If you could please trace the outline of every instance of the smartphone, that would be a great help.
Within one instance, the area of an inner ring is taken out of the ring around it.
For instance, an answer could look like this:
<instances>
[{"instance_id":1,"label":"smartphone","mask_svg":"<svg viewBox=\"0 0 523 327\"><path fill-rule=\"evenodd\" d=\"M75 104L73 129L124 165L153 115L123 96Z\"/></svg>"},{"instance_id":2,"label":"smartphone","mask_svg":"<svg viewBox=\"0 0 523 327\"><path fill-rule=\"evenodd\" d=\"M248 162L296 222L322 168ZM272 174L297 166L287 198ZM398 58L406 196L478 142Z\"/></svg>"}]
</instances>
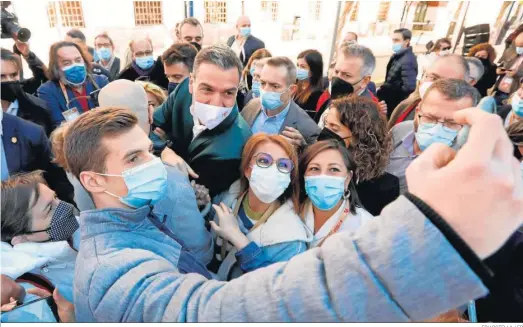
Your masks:
<instances>
[{"instance_id":1,"label":"smartphone","mask_svg":"<svg viewBox=\"0 0 523 327\"><path fill-rule=\"evenodd\" d=\"M52 296L50 296L43 298L39 298L15 307L12 311L2 312L0 315L1 322L6 323L30 323L34 322L47 323L55 323L59 322L58 309L56 304Z\"/></svg>"}]
</instances>

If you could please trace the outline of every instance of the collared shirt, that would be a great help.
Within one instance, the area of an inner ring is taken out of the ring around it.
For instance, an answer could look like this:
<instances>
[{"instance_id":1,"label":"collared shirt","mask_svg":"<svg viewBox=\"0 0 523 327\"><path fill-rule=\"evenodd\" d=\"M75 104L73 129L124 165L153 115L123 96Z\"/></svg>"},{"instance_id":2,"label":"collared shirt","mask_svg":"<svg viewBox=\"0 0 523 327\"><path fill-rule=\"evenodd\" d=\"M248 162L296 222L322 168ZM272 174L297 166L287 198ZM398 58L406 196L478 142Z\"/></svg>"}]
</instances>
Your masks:
<instances>
[{"instance_id":1,"label":"collared shirt","mask_svg":"<svg viewBox=\"0 0 523 327\"><path fill-rule=\"evenodd\" d=\"M193 109L193 107L195 106L191 105L190 110L190 112L193 118L193 122L194 124L192 131L193 131L193 136L192 140L194 141L194 139L204 131L207 129L205 126L200 123L198 119L195 115Z\"/></svg>"},{"instance_id":2,"label":"collared shirt","mask_svg":"<svg viewBox=\"0 0 523 327\"><path fill-rule=\"evenodd\" d=\"M271 117L268 116L265 109L262 108L260 113L255 120L252 126L252 130L253 134L255 133L264 132L268 134L279 134L284 121L287 116L290 107L291 101L289 103L283 111L276 115Z\"/></svg>"},{"instance_id":3,"label":"collared shirt","mask_svg":"<svg viewBox=\"0 0 523 327\"><path fill-rule=\"evenodd\" d=\"M17 116L19 108L19 104L18 99L15 99L9 106L5 112L14 116Z\"/></svg>"},{"instance_id":4,"label":"collared shirt","mask_svg":"<svg viewBox=\"0 0 523 327\"><path fill-rule=\"evenodd\" d=\"M387 172L396 176L399 178L400 194L404 194L408 191L405 172L410 163L415 160L418 156L414 151L415 134L414 130L405 136L400 142L400 144L395 144L395 147L392 153L391 152L389 163L386 169Z\"/></svg>"}]
</instances>

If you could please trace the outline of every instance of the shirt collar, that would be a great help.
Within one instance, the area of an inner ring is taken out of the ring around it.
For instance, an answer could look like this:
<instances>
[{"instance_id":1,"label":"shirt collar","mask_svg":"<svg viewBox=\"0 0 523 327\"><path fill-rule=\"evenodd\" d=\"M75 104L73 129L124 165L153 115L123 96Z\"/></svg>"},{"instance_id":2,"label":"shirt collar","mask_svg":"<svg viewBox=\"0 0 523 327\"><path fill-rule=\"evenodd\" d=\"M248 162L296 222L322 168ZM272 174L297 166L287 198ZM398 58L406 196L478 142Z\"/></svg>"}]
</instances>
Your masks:
<instances>
[{"instance_id":1,"label":"shirt collar","mask_svg":"<svg viewBox=\"0 0 523 327\"><path fill-rule=\"evenodd\" d=\"M402 146L408 151L411 156L415 156L414 149L415 136L415 132L413 131L408 134L402 139Z\"/></svg>"},{"instance_id":2,"label":"shirt collar","mask_svg":"<svg viewBox=\"0 0 523 327\"><path fill-rule=\"evenodd\" d=\"M9 106L6 111L6 113L11 114L16 116L16 112L17 112L19 108L19 104L18 99L15 99Z\"/></svg>"}]
</instances>

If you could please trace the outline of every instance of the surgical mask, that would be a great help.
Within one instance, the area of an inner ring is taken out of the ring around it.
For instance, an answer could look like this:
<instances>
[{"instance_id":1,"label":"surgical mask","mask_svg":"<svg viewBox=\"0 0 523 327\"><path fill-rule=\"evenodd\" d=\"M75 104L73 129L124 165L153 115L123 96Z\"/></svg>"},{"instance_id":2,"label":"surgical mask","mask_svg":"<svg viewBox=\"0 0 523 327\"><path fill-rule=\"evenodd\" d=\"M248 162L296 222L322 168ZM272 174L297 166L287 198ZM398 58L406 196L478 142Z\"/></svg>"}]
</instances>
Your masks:
<instances>
[{"instance_id":1,"label":"surgical mask","mask_svg":"<svg viewBox=\"0 0 523 327\"><path fill-rule=\"evenodd\" d=\"M283 194L290 184L290 174L280 172L274 162L269 168L262 168L256 165L253 166L250 179L249 180L249 185L256 196L261 202L268 204L273 202Z\"/></svg>"},{"instance_id":2,"label":"surgical mask","mask_svg":"<svg viewBox=\"0 0 523 327\"><path fill-rule=\"evenodd\" d=\"M419 125L417 131L415 135L416 140L421 150L423 151L427 148L434 143L440 143L444 144L448 146L452 146L457 136L458 131L454 131L444 127L442 123L432 124L423 123Z\"/></svg>"},{"instance_id":3,"label":"surgical mask","mask_svg":"<svg viewBox=\"0 0 523 327\"><path fill-rule=\"evenodd\" d=\"M74 63L74 64L61 68L64 73L64 77L67 83L75 86L83 84L85 82L87 74L85 66L83 63Z\"/></svg>"},{"instance_id":4,"label":"surgical mask","mask_svg":"<svg viewBox=\"0 0 523 327\"><path fill-rule=\"evenodd\" d=\"M297 79L301 81L303 80L307 80L309 77L309 70L304 69L300 68L298 68L296 72Z\"/></svg>"},{"instance_id":5,"label":"surgical mask","mask_svg":"<svg viewBox=\"0 0 523 327\"><path fill-rule=\"evenodd\" d=\"M345 181L347 177L321 175L317 176L305 176L305 190L313 205L320 210L327 211L335 207L345 193Z\"/></svg>"},{"instance_id":6,"label":"surgical mask","mask_svg":"<svg viewBox=\"0 0 523 327\"><path fill-rule=\"evenodd\" d=\"M216 127L226 119L232 111L234 107L222 107L210 105L202 103L195 101L193 109L194 116L200 121L200 123L210 130L214 129Z\"/></svg>"},{"instance_id":7,"label":"surgical mask","mask_svg":"<svg viewBox=\"0 0 523 327\"><path fill-rule=\"evenodd\" d=\"M169 82L168 87L168 94L171 94L176 88L179 84L180 83Z\"/></svg>"},{"instance_id":8,"label":"surgical mask","mask_svg":"<svg viewBox=\"0 0 523 327\"><path fill-rule=\"evenodd\" d=\"M283 103L281 100L281 96L289 90L289 88L284 91L280 93L281 92L275 92L265 91L262 89L260 89L260 93L261 101L263 108L269 111L277 109L283 105Z\"/></svg>"},{"instance_id":9,"label":"surgical mask","mask_svg":"<svg viewBox=\"0 0 523 327\"><path fill-rule=\"evenodd\" d=\"M251 88L253 93L255 97L259 97L260 95L260 82L256 81L253 81L252 84L252 88Z\"/></svg>"},{"instance_id":10,"label":"surgical mask","mask_svg":"<svg viewBox=\"0 0 523 327\"><path fill-rule=\"evenodd\" d=\"M523 47L516 47L516 51L518 55L519 55L523 54Z\"/></svg>"},{"instance_id":11,"label":"surgical mask","mask_svg":"<svg viewBox=\"0 0 523 327\"><path fill-rule=\"evenodd\" d=\"M337 77L333 77L329 86L329 91L332 100L346 96L350 95L354 92L354 88L352 84L343 80L343 79Z\"/></svg>"},{"instance_id":12,"label":"surgical mask","mask_svg":"<svg viewBox=\"0 0 523 327\"><path fill-rule=\"evenodd\" d=\"M419 93L421 98L423 99L423 98L426 93L426 92L428 89L433 83L432 81L424 81L426 82L422 82L419 88Z\"/></svg>"},{"instance_id":13,"label":"surgical mask","mask_svg":"<svg viewBox=\"0 0 523 327\"><path fill-rule=\"evenodd\" d=\"M402 48L402 47L401 43L394 43L392 46L392 50L394 53L398 53Z\"/></svg>"},{"instance_id":14,"label":"surgical mask","mask_svg":"<svg viewBox=\"0 0 523 327\"><path fill-rule=\"evenodd\" d=\"M240 28L240 35L244 37L248 37L249 36L251 32L251 28L249 27L242 27L244 28Z\"/></svg>"},{"instance_id":15,"label":"surgical mask","mask_svg":"<svg viewBox=\"0 0 523 327\"><path fill-rule=\"evenodd\" d=\"M149 69L153 66L154 62L154 58L151 54L150 56L140 57L135 59L135 62L137 66L144 70L148 70Z\"/></svg>"},{"instance_id":16,"label":"surgical mask","mask_svg":"<svg viewBox=\"0 0 523 327\"><path fill-rule=\"evenodd\" d=\"M44 231L49 235L51 241L64 241L69 239L79 227L79 225L74 214L74 206L68 203L63 201L59 201L58 205L57 205L50 222L49 228L45 230L35 231L29 232L32 234Z\"/></svg>"},{"instance_id":17,"label":"surgical mask","mask_svg":"<svg viewBox=\"0 0 523 327\"><path fill-rule=\"evenodd\" d=\"M249 71L249 72L252 78L254 75L255 71L255 67L251 67Z\"/></svg>"},{"instance_id":18,"label":"surgical mask","mask_svg":"<svg viewBox=\"0 0 523 327\"><path fill-rule=\"evenodd\" d=\"M520 117L523 117L523 102L521 98L519 96L517 92L513 95L511 102L512 110L514 113L515 114Z\"/></svg>"},{"instance_id":19,"label":"surgical mask","mask_svg":"<svg viewBox=\"0 0 523 327\"><path fill-rule=\"evenodd\" d=\"M103 47L99 49L95 52L97 53L99 58L106 61L110 60L112 57L112 53L110 49L108 48Z\"/></svg>"},{"instance_id":20,"label":"surgical mask","mask_svg":"<svg viewBox=\"0 0 523 327\"><path fill-rule=\"evenodd\" d=\"M99 175L113 177L122 177L128 189L128 195L121 197L117 196L107 191L104 191L108 194L117 198L123 203L133 208L139 208L148 205L153 205L164 195L167 188L167 172L163 163L158 157L153 157L153 159L141 165L126 170L120 175L95 173Z\"/></svg>"}]
</instances>

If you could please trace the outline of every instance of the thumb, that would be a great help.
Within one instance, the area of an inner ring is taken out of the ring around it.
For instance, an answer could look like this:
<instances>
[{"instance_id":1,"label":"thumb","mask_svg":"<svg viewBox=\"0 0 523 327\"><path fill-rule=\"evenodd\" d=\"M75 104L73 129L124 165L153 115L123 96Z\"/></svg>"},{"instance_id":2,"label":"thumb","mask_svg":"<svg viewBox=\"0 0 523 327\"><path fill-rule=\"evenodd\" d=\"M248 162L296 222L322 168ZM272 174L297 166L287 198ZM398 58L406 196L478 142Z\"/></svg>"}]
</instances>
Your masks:
<instances>
[{"instance_id":1,"label":"thumb","mask_svg":"<svg viewBox=\"0 0 523 327\"><path fill-rule=\"evenodd\" d=\"M56 287L53 293L53 298L56 303L58 306L63 305L68 303L68 302L61 294Z\"/></svg>"},{"instance_id":2,"label":"thumb","mask_svg":"<svg viewBox=\"0 0 523 327\"><path fill-rule=\"evenodd\" d=\"M216 231L214 232L219 233L220 229L220 228L214 221L210 221L210 225L213 231Z\"/></svg>"},{"instance_id":3,"label":"thumb","mask_svg":"<svg viewBox=\"0 0 523 327\"><path fill-rule=\"evenodd\" d=\"M456 151L445 145L440 143L434 143L422 152L422 154L415 160L411 166L415 166L416 170L420 170L426 172L440 169L448 165L454 158L456 154Z\"/></svg>"},{"instance_id":4,"label":"thumb","mask_svg":"<svg viewBox=\"0 0 523 327\"><path fill-rule=\"evenodd\" d=\"M38 296L38 297L43 298L50 296L51 296L51 293L46 290L36 287L34 288L30 288L32 289L27 290L27 293Z\"/></svg>"},{"instance_id":5,"label":"thumb","mask_svg":"<svg viewBox=\"0 0 523 327\"><path fill-rule=\"evenodd\" d=\"M188 174L193 178L197 179L198 177L199 179L199 175L195 173L195 172L186 162L186 166Z\"/></svg>"}]
</instances>

